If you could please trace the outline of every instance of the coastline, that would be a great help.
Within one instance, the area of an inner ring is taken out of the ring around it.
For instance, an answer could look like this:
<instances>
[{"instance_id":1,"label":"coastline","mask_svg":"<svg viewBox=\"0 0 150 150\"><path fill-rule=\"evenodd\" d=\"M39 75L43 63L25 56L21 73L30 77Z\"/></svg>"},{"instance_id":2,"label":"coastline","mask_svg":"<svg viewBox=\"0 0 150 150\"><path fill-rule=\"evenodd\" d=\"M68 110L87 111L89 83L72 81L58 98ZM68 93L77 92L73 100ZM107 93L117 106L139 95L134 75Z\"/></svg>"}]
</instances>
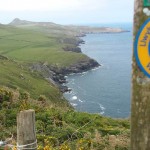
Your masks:
<instances>
[{"instance_id":1,"label":"coastline","mask_svg":"<svg viewBox=\"0 0 150 150\"><path fill-rule=\"evenodd\" d=\"M44 63L32 64L33 65L29 68L32 70L34 70L40 72L40 75L41 73L43 77L54 85L58 87L62 93L69 92L72 90L68 87L63 84L67 83L65 76L67 76L73 74L77 74L81 73L86 72L99 67L103 65L101 64L100 64L95 60L87 56L89 58L85 61L81 61L68 67L63 67L59 68L58 66L54 65L48 65ZM82 44L85 44L85 41L81 38L84 37L88 34L104 34L114 33L112 34L119 33L129 32L131 31L123 30L120 32L107 32L93 33L95 32L89 33L82 33L75 36L77 38L75 39L65 39L65 42L69 43L72 42L74 43L74 47L64 47L63 49L64 51L68 51L78 53L82 53L82 51L80 47L78 47Z\"/></svg>"},{"instance_id":2,"label":"coastline","mask_svg":"<svg viewBox=\"0 0 150 150\"><path fill-rule=\"evenodd\" d=\"M65 76L73 74L81 73L89 71L98 67L103 66L100 64L95 60L86 55L88 59L86 60L81 61L71 65L68 67L61 67L61 68L55 65L49 65L44 63L32 64L33 65L29 68L32 70L38 71L44 78L59 88L62 93L68 92L72 90L63 84L67 83ZM70 38L63 39L61 42L62 43L70 44L74 45L72 47L68 46L61 48L65 51L67 51L77 53L82 53L82 51L80 47L78 47L82 44L85 44L85 42L82 38L89 34L109 34L113 33L114 34L118 33L120 34L126 32L131 32L128 30L124 30L120 28L112 28L106 27L94 28L80 27L81 26L77 27L82 29L82 30ZM74 29L74 26L69 26L73 29ZM75 27L76 29L76 26Z\"/></svg>"},{"instance_id":3,"label":"coastline","mask_svg":"<svg viewBox=\"0 0 150 150\"><path fill-rule=\"evenodd\" d=\"M52 65L48 65L44 63L40 63L32 64L32 66L30 66L30 69L36 71L40 72L40 73L45 79L49 81L53 84L59 88L62 93L67 92L72 90L63 84L67 82L65 76L72 74L83 73L101 66L97 61L87 56L89 58L86 60L84 60L77 63L69 66L70 67L64 67L60 68L56 66ZM80 44L84 44L86 42L84 41L78 37L75 42L75 46L69 49L69 47L65 48L63 48L65 52L65 50L77 53L82 53L82 51L79 46Z\"/></svg>"},{"instance_id":4,"label":"coastline","mask_svg":"<svg viewBox=\"0 0 150 150\"><path fill-rule=\"evenodd\" d=\"M112 35L107 34L103 35L104 34L95 35L97 34L90 34L82 38L86 43L86 44L80 46L82 52L90 57L94 58L96 60L101 64L100 68L95 71L88 71L87 73L83 74L68 76L67 81L68 81L66 85L73 90L70 92L64 93L65 98L74 105L76 105L75 108L78 111L85 111L91 113L101 113L102 109L99 104L100 104L105 108L104 115L120 118L118 117L128 117L130 112L129 108L130 90L130 62L129 62L131 54L130 55L131 48L129 42L131 42L131 38L129 38L131 32L128 33L117 34L110 34ZM120 61L122 65L118 65L118 60ZM125 108L121 105L124 104ZM108 39L111 39L110 43ZM75 95L76 97L75 101L74 99ZM116 71L119 70L119 72Z\"/></svg>"},{"instance_id":5,"label":"coastline","mask_svg":"<svg viewBox=\"0 0 150 150\"><path fill-rule=\"evenodd\" d=\"M85 36L88 34L106 34L113 33L113 34L117 33L130 32L127 30L125 30L121 28L105 27L84 26L70 25L62 25L51 22L36 22L24 20L17 18L13 19L8 25L13 27L20 28L27 30L32 31L32 30L44 34L44 38L50 35L54 35L51 38L56 40L56 34L58 37L57 42L51 43L57 45L59 41L59 43L62 51L65 51L75 53L82 53L82 51L80 47L79 48L80 44L84 44L86 42L80 38ZM45 59L35 62L29 66L32 72L33 71L38 71L45 79L49 81L53 84L59 87L62 92L64 92L68 91L68 87L63 86L63 84L67 82L66 81L65 76L74 73L80 73L91 70L92 69L101 66L97 61L87 56L87 58L83 60L79 59L74 63L69 60L70 66L66 67L62 65L58 66L56 62L49 64L47 63Z\"/></svg>"}]
</instances>

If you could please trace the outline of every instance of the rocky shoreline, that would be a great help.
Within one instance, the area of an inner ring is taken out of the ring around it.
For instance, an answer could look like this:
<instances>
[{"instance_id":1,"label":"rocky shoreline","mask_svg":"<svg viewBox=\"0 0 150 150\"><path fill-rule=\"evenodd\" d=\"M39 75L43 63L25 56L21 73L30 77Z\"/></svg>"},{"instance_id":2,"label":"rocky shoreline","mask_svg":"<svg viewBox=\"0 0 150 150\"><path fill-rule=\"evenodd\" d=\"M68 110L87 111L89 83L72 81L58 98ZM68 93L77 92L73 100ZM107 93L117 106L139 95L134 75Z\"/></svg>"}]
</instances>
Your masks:
<instances>
[{"instance_id":1,"label":"rocky shoreline","mask_svg":"<svg viewBox=\"0 0 150 150\"><path fill-rule=\"evenodd\" d=\"M49 65L46 63L41 63L31 64L33 65L29 68L33 71L37 71L46 79L56 86L58 86L61 92L66 92L71 90L66 86L62 85L67 82L66 81L65 75L66 76L73 73L80 73L96 68L100 66L100 64L96 61L95 60L88 57L88 59L86 60L81 61L76 64L74 64L68 67L59 68L59 67L53 65ZM70 51L79 53L83 53L82 52L79 46L80 44L84 44L84 41L81 39L77 39L75 46L76 47L68 48L70 47L63 48L65 52L66 51Z\"/></svg>"},{"instance_id":2,"label":"rocky shoreline","mask_svg":"<svg viewBox=\"0 0 150 150\"><path fill-rule=\"evenodd\" d=\"M71 90L66 86L62 85L67 82L66 81L65 75L66 76L73 73L81 73L95 68L100 66L100 64L96 61L94 59L90 59L90 57L88 61L82 61L77 64L73 65L69 67L59 68L55 66L52 66L40 63L33 64L30 68L33 72L33 70L36 71L40 72L41 75L46 79L56 86L58 86L63 93Z\"/></svg>"}]
</instances>

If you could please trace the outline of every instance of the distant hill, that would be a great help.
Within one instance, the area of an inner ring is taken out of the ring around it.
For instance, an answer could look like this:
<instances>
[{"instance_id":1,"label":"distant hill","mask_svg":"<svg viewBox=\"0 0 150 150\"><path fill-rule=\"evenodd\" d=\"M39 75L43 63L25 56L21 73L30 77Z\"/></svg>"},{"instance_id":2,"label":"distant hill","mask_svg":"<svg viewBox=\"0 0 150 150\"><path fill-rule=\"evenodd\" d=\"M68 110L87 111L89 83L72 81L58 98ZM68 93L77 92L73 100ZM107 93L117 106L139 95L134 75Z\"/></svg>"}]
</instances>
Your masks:
<instances>
[{"instance_id":1,"label":"distant hill","mask_svg":"<svg viewBox=\"0 0 150 150\"><path fill-rule=\"evenodd\" d=\"M51 22L36 22L24 20L18 19L20 18L14 18L16 19L12 20L13 21L8 24L11 25L15 26L22 25L32 25L30 24L34 25L32 24L37 25L44 25L42 26L48 25L57 26L61 26Z\"/></svg>"},{"instance_id":2,"label":"distant hill","mask_svg":"<svg viewBox=\"0 0 150 150\"><path fill-rule=\"evenodd\" d=\"M20 18L15 18L11 23L10 21L9 25L15 25L13 26L18 25L32 24L34 22L23 20L18 19Z\"/></svg>"},{"instance_id":3,"label":"distant hill","mask_svg":"<svg viewBox=\"0 0 150 150\"><path fill-rule=\"evenodd\" d=\"M120 28L116 28L104 27L98 27L84 26L68 25L61 25L51 22L35 22L23 20L21 20L17 18L15 19L10 23L9 24L9 25L18 26L41 26L50 27L48 28L52 27L55 28L53 27L60 28L66 30L71 30L72 32L76 32L77 34L77 36L85 36L85 34L96 33L94 34L99 33L116 33L127 32L127 30L124 30Z\"/></svg>"}]
</instances>

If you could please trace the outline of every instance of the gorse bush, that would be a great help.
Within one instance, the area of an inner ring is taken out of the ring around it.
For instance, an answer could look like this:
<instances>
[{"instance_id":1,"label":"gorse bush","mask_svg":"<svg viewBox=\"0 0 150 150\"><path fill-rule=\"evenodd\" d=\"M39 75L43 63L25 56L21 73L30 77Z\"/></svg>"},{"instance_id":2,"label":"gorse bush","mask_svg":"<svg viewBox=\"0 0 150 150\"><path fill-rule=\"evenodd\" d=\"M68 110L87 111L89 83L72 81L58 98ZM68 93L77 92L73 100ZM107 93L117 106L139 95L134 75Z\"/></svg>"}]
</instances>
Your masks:
<instances>
[{"instance_id":1,"label":"gorse bush","mask_svg":"<svg viewBox=\"0 0 150 150\"><path fill-rule=\"evenodd\" d=\"M130 124L128 120L107 118L97 114L90 114L82 112L77 112L71 109L68 109L54 105L48 102L48 100L42 95L36 100L30 99L30 94L26 92L13 91L13 90L6 88L1 88L0 91L1 102L0 105L0 130L3 132L0 132L0 140L3 139L3 140L9 137L13 134L14 135L14 139L16 142L16 118L17 114L20 110L29 109L34 109L36 113L36 129L38 144L38 150L128 150L129 146L130 130L129 131Z\"/></svg>"},{"instance_id":2,"label":"gorse bush","mask_svg":"<svg viewBox=\"0 0 150 150\"><path fill-rule=\"evenodd\" d=\"M13 92L12 91L7 89L8 88L1 88L0 91L0 104L2 104L4 102L11 102L13 97Z\"/></svg>"}]
</instances>

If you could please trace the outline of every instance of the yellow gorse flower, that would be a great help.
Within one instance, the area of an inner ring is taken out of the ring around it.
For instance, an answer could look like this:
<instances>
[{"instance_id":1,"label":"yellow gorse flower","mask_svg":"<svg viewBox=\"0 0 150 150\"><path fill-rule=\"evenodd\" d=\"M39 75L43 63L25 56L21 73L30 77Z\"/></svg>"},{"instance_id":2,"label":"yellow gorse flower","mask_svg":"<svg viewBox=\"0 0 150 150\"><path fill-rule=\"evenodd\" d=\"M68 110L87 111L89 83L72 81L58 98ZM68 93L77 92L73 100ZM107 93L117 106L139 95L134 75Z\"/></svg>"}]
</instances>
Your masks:
<instances>
[{"instance_id":1,"label":"yellow gorse flower","mask_svg":"<svg viewBox=\"0 0 150 150\"><path fill-rule=\"evenodd\" d=\"M11 149L13 150L17 150L16 146L15 146Z\"/></svg>"},{"instance_id":2,"label":"yellow gorse flower","mask_svg":"<svg viewBox=\"0 0 150 150\"><path fill-rule=\"evenodd\" d=\"M51 147L47 145L47 146L44 147L44 150L52 150L52 148Z\"/></svg>"}]
</instances>

